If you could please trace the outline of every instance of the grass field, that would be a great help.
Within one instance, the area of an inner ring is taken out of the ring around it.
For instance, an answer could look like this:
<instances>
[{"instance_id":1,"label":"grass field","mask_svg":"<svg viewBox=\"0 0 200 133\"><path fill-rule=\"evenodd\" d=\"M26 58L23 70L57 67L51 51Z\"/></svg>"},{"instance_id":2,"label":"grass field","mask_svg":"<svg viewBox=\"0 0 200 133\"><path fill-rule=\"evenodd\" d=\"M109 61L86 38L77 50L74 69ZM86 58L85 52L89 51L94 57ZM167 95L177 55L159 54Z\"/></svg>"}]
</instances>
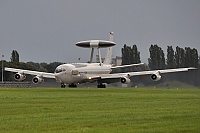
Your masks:
<instances>
[{"instance_id":1,"label":"grass field","mask_svg":"<svg viewBox=\"0 0 200 133\"><path fill-rule=\"evenodd\" d=\"M147 133L164 132L168 133L175 132L181 132L185 133L190 132L200 132L200 89L150 89L150 90L142 88L134 89L136 88L117 88L119 89L111 88L104 89L90 88L85 88L71 89L67 88L63 89L59 88L0 88L0 131L3 132L87 132L104 132L102 133L111 132L134 132L138 133L143 132Z\"/></svg>"}]
</instances>

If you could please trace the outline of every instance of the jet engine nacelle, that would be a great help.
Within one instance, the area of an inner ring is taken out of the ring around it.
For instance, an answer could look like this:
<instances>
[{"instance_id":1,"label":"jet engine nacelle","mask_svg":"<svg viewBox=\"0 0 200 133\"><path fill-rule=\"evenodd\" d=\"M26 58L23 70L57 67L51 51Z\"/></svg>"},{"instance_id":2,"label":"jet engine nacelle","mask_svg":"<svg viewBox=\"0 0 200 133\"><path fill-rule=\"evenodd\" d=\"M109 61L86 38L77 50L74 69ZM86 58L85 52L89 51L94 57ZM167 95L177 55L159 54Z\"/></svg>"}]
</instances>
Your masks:
<instances>
[{"instance_id":1,"label":"jet engine nacelle","mask_svg":"<svg viewBox=\"0 0 200 133\"><path fill-rule=\"evenodd\" d=\"M151 75L151 79L154 81L158 81L162 79L161 78L160 72L157 72Z\"/></svg>"},{"instance_id":2,"label":"jet engine nacelle","mask_svg":"<svg viewBox=\"0 0 200 133\"><path fill-rule=\"evenodd\" d=\"M121 79L121 83L127 84L130 83L130 79L125 77L124 77L122 78Z\"/></svg>"},{"instance_id":3,"label":"jet engine nacelle","mask_svg":"<svg viewBox=\"0 0 200 133\"><path fill-rule=\"evenodd\" d=\"M26 79L26 76L24 74L20 73L16 73L14 76L14 79L18 81L22 81Z\"/></svg>"},{"instance_id":4,"label":"jet engine nacelle","mask_svg":"<svg viewBox=\"0 0 200 133\"><path fill-rule=\"evenodd\" d=\"M32 81L34 84L38 84L44 82L44 79L38 76L34 76L36 77L33 77Z\"/></svg>"}]
</instances>

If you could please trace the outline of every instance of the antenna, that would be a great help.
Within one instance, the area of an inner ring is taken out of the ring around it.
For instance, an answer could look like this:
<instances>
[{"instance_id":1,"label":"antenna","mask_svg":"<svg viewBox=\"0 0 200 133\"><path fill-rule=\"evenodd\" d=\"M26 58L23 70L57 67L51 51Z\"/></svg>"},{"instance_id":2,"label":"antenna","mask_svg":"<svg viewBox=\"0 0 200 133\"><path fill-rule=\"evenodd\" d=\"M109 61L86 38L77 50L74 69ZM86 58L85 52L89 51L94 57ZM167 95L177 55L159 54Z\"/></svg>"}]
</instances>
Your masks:
<instances>
[{"instance_id":1,"label":"antenna","mask_svg":"<svg viewBox=\"0 0 200 133\"><path fill-rule=\"evenodd\" d=\"M101 57L100 48L108 48L113 46L116 45L112 40L113 40L113 34L115 33L111 32L110 33L110 37L109 41L103 40L90 40L78 42L77 41L76 46L84 48L91 48L90 63L92 63L94 52L94 48L95 48L97 49L100 63L100 65L102 65L102 61ZM110 53L109 51L108 53Z\"/></svg>"}]
</instances>

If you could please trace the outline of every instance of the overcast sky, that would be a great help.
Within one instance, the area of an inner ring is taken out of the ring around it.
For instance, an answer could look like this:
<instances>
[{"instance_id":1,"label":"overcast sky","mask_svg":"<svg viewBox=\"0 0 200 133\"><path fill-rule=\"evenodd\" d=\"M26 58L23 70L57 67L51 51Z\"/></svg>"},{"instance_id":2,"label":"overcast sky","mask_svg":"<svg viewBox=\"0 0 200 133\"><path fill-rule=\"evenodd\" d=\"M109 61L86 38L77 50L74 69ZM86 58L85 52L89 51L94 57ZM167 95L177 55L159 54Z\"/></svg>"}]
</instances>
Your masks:
<instances>
[{"instance_id":1,"label":"overcast sky","mask_svg":"<svg viewBox=\"0 0 200 133\"><path fill-rule=\"evenodd\" d=\"M158 44L166 53L167 47L172 45L175 51L175 46L196 48L200 52L200 0L0 0L0 55L5 55L4 60L5 58L9 62L12 50L17 50L20 55L20 61L26 62L30 61L39 62L47 62L47 63L56 61L63 62L77 62L79 57L81 57L81 62L85 62L89 60L90 50L81 48L75 46L75 42L92 39L101 39L108 40L110 31L114 31L114 40L117 44L113 49L113 56L121 56L121 49L124 44L131 45L136 44L140 53L142 61L146 63L149 56L149 48L151 44Z\"/></svg>"}]
</instances>

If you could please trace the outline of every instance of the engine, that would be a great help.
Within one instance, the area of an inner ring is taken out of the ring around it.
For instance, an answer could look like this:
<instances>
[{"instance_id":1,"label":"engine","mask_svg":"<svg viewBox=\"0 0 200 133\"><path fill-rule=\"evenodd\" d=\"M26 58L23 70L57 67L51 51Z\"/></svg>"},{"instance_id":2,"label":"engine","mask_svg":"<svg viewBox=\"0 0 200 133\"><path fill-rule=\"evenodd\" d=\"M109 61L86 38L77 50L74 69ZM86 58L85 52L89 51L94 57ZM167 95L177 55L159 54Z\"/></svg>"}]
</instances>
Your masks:
<instances>
[{"instance_id":1,"label":"engine","mask_svg":"<svg viewBox=\"0 0 200 133\"><path fill-rule=\"evenodd\" d=\"M151 75L151 79L154 81L158 81L161 80L161 76L159 71Z\"/></svg>"},{"instance_id":2,"label":"engine","mask_svg":"<svg viewBox=\"0 0 200 133\"><path fill-rule=\"evenodd\" d=\"M26 79L26 76L25 75L20 73L16 73L14 76L14 79L18 81L22 81Z\"/></svg>"},{"instance_id":3,"label":"engine","mask_svg":"<svg viewBox=\"0 0 200 133\"><path fill-rule=\"evenodd\" d=\"M44 82L44 79L38 76L34 76L36 77L33 77L32 81L34 84L38 84Z\"/></svg>"},{"instance_id":4,"label":"engine","mask_svg":"<svg viewBox=\"0 0 200 133\"><path fill-rule=\"evenodd\" d=\"M124 77L122 78L121 79L121 83L127 84L130 83L130 79L125 77Z\"/></svg>"}]
</instances>

